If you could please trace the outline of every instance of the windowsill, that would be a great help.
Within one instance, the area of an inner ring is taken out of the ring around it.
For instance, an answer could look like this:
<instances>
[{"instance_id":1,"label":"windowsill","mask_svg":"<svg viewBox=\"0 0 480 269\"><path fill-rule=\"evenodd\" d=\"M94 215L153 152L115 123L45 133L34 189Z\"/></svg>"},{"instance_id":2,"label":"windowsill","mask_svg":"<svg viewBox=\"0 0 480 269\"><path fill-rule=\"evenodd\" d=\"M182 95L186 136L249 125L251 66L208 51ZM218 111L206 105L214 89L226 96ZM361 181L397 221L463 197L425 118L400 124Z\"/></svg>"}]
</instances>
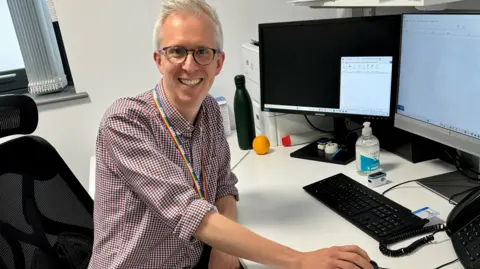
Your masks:
<instances>
[{"instance_id":1,"label":"windowsill","mask_svg":"<svg viewBox=\"0 0 480 269\"><path fill-rule=\"evenodd\" d=\"M8 92L0 92L0 95L23 94L27 95L33 99L38 106L69 101L82 99L90 97L87 92L76 92L76 91L74 86L67 86L65 89L59 92L45 94L43 95L36 95L30 94L26 88Z\"/></svg>"},{"instance_id":2,"label":"windowsill","mask_svg":"<svg viewBox=\"0 0 480 269\"><path fill-rule=\"evenodd\" d=\"M64 90L60 92L53 93L41 95L33 95L28 93L26 94L33 98L32 99L36 102L37 106L40 106L49 104L62 102L76 100L86 98L90 97L89 96L87 92L76 92L74 86L69 86Z\"/></svg>"}]
</instances>

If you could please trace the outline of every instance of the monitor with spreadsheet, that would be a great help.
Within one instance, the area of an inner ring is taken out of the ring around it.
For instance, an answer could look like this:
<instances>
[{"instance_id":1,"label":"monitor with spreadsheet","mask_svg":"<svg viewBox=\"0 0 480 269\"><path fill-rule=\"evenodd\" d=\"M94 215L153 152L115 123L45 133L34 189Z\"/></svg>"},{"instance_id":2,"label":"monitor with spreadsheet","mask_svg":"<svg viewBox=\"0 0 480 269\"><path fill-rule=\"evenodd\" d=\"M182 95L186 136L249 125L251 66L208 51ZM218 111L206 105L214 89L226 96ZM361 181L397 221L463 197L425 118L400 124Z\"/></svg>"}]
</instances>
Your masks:
<instances>
[{"instance_id":1,"label":"monitor with spreadsheet","mask_svg":"<svg viewBox=\"0 0 480 269\"><path fill-rule=\"evenodd\" d=\"M430 139L476 156L480 156L480 26L480 14L404 14L403 19L399 80L398 104L395 119L395 127L426 137Z\"/></svg>"},{"instance_id":2,"label":"monitor with spreadsheet","mask_svg":"<svg viewBox=\"0 0 480 269\"><path fill-rule=\"evenodd\" d=\"M259 24L261 104L263 111L342 117L363 116L379 118L392 118L395 105L393 98L395 90L397 73L401 19L401 15L391 15L357 18L344 18Z\"/></svg>"}]
</instances>

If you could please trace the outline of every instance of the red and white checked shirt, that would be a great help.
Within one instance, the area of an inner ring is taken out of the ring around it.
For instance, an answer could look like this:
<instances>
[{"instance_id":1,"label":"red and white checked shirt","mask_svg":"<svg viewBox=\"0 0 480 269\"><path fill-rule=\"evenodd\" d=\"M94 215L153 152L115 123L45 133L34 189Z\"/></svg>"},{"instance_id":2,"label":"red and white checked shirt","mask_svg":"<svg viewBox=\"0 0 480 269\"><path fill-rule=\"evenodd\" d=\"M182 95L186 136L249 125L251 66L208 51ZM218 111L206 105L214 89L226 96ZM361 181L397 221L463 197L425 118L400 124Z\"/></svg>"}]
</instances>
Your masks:
<instances>
[{"instance_id":1,"label":"red and white checked shirt","mask_svg":"<svg viewBox=\"0 0 480 269\"><path fill-rule=\"evenodd\" d=\"M94 246L89 268L96 269L125 268L192 268L199 261L204 245L193 236L204 216L211 210L215 210L214 202L222 196L233 195L238 201L237 179L230 169L230 153L223 128L221 115L217 102L210 94L203 102L195 125L190 124L173 106L169 104L162 89L158 91L166 114L178 135L197 175L201 176L201 149L205 155L205 169L207 181L208 201L199 199L187 167L161 118L153 99L151 90L134 97L119 99L107 110L101 122L97 139L96 152L96 188L94 204Z\"/></svg>"}]
</instances>

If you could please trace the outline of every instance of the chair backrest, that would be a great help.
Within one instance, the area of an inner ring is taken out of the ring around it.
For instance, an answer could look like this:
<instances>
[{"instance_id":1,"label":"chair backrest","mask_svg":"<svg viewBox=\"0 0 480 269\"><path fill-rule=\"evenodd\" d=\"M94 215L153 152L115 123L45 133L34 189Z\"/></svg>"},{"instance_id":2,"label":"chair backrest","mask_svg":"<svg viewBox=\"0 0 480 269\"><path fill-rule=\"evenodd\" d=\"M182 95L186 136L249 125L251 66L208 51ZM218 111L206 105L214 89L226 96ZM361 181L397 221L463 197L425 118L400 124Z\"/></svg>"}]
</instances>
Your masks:
<instances>
[{"instance_id":1,"label":"chair backrest","mask_svg":"<svg viewBox=\"0 0 480 269\"><path fill-rule=\"evenodd\" d=\"M25 135L8 141L0 145L0 269L7 268L23 269L64 268L88 268L93 242L93 200L79 182L55 149L45 140L39 137L31 135ZM0 97L0 134L27 134L35 130L38 119L38 113L36 109L31 108L31 98L24 96L11 99L11 96ZM8 102L7 98L16 102Z\"/></svg>"},{"instance_id":2,"label":"chair backrest","mask_svg":"<svg viewBox=\"0 0 480 269\"><path fill-rule=\"evenodd\" d=\"M30 134L34 132L37 127L38 121L38 112L36 104L33 99L25 95L6 95L0 97L0 138L17 134Z\"/></svg>"}]
</instances>

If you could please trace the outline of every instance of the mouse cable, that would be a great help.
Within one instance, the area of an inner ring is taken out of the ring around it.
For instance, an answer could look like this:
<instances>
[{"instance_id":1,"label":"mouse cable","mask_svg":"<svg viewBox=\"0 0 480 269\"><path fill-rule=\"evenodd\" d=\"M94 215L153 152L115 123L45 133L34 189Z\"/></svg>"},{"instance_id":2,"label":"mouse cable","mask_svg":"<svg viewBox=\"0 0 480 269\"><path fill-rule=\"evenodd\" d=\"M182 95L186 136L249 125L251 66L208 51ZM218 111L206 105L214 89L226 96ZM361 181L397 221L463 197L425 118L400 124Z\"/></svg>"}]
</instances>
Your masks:
<instances>
[{"instance_id":1,"label":"mouse cable","mask_svg":"<svg viewBox=\"0 0 480 269\"><path fill-rule=\"evenodd\" d=\"M419 180L411 180L401 183L397 184L386 190L381 194L384 195L391 190L401 185L413 182L417 182Z\"/></svg>"},{"instance_id":2,"label":"mouse cable","mask_svg":"<svg viewBox=\"0 0 480 269\"><path fill-rule=\"evenodd\" d=\"M440 269L445 267L458 261L458 258L450 262L444 264L440 266L435 268L436 269Z\"/></svg>"}]
</instances>

